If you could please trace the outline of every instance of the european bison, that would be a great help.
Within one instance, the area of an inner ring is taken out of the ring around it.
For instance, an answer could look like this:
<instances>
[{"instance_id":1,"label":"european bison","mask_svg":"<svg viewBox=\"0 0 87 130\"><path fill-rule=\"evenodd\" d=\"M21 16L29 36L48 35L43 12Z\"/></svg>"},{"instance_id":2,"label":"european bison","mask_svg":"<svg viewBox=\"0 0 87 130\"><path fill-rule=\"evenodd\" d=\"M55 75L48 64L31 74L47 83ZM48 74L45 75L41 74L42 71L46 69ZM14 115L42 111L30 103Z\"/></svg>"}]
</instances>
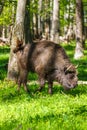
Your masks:
<instances>
[{"instance_id":1,"label":"european bison","mask_svg":"<svg viewBox=\"0 0 87 130\"><path fill-rule=\"evenodd\" d=\"M55 44L54 42L48 41L44 40L46 41L41 41L37 43L28 44L24 46L21 45L21 41L19 41L19 43L15 49L14 48L14 53L18 54L17 55L17 58L19 70L18 87L19 90L21 85L23 82L24 88L27 92L28 90L26 85L27 83L27 78L28 72L33 71L31 72L36 72L38 76L40 85L41 86L37 89L40 91L41 91L45 84L45 81L48 81L48 91L51 95L52 94L52 90L53 82L54 80L59 82L63 87L66 90L72 89L72 88L76 87L78 79L77 76L76 68L75 67L70 61L65 51L59 44Z\"/></svg>"}]
</instances>

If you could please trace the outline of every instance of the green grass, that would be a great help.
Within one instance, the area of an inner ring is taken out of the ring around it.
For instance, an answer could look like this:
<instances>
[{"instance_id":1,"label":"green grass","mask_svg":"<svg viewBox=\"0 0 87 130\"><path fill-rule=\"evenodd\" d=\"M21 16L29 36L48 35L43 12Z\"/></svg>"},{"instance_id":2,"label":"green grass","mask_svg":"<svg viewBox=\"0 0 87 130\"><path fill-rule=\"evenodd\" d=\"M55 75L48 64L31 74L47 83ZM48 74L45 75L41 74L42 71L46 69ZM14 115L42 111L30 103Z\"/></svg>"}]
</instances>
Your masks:
<instances>
[{"instance_id":1,"label":"green grass","mask_svg":"<svg viewBox=\"0 0 87 130\"><path fill-rule=\"evenodd\" d=\"M0 130L87 130L87 85L79 85L74 89L67 92L66 93L60 85L54 85L53 90L53 94L51 97L47 92L48 88L46 84L45 87L43 91L42 92L34 93L34 91L38 86L34 81L31 85L27 84L30 90L30 94L26 93L22 87L21 90L18 94L17 90L17 86L14 82L8 81L6 79L7 69L3 66L8 62L9 52L9 47L5 47L1 48L0 46ZM78 74L79 80L87 80L87 61L86 59L87 51L85 51L85 56L79 60L75 60L73 59L74 51L75 46L71 44L69 45L64 45L64 47L71 60L74 64L79 64L78 69ZM36 80L38 75L30 73L29 75L30 79L30 81L32 80Z\"/></svg>"}]
</instances>

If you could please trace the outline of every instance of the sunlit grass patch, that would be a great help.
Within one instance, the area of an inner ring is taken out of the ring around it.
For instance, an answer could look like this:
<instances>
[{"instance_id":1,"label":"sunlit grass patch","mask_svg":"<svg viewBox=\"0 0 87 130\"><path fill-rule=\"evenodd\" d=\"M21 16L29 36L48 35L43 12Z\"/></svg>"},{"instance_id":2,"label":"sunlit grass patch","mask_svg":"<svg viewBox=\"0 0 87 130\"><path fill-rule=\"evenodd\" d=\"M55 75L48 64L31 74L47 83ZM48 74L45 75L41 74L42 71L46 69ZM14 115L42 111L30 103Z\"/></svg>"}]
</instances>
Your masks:
<instances>
[{"instance_id":1,"label":"sunlit grass patch","mask_svg":"<svg viewBox=\"0 0 87 130\"><path fill-rule=\"evenodd\" d=\"M5 87L6 82L3 82L4 89L3 87L0 92L0 118L0 128L3 130L6 128L7 129L25 129L27 130L29 128L34 130L35 129L40 129L45 130L43 129L49 130L57 129L61 130L62 129L66 130L69 129L75 129L79 130L79 128L83 130L83 129L87 127L86 125L87 121L87 91L85 91L87 86L77 86L79 87L67 93L62 90L61 87L62 86L54 85L54 94L51 96L44 91L40 93L34 93L32 89L32 91L33 95L25 93L26 92L22 91L19 94L16 90L16 87L14 83L8 84L9 85ZM84 88L84 92L83 90ZM82 93L81 91L82 89Z\"/></svg>"},{"instance_id":2,"label":"sunlit grass patch","mask_svg":"<svg viewBox=\"0 0 87 130\"><path fill-rule=\"evenodd\" d=\"M30 93L26 93L23 88L22 86L19 93L17 90L17 84L14 82L6 80L7 72L7 70L4 65L8 63L9 54L9 50L7 47L7 51L2 48L0 54L0 66L1 64L0 73L0 130L86 130L87 128L87 85L79 84L76 88L69 91L64 91L62 86L54 83L53 88L53 95L50 96L48 93L48 85L46 84L44 89L40 92L35 92L35 91L39 86L37 82L37 75L32 73L29 73L28 80L28 88L30 89ZM78 64L78 74L79 80L87 80L87 64L86 56L78 60L73 59L75 44L71 44L67 45L63 45L72 62L76 65ZM85 54L87 54L87 52L85 49Z\"/></svg>"}]
</instances>

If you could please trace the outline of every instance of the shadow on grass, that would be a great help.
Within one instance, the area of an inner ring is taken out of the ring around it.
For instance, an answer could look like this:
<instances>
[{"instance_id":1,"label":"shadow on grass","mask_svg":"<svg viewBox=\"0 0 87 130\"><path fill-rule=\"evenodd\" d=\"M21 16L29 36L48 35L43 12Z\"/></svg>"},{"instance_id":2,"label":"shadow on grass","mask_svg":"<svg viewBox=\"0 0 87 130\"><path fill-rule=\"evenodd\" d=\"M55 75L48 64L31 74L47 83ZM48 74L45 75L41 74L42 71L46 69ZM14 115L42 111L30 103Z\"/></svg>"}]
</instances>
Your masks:
<instances>
[{"instance_id":1,"label":"shadow on grass","mask_svg":"<svg viewBox=\"0 0 87 130\"><path fill-rule=\"evenodd\" d=\"M4 46L0 47L0 54L7 53L11 52L10 51L10 47L8 46Z\"/></svg>"},{"instance_id":2,"label":"shadow on grass","mask_svg":"<svg viewBox=\"0 0 87 130\"><path fill-rule=\"evenodd\" d=\"M76 107L76 109L74 111L74 115L77 115L75 116L80 115L84 115L85 117L85 113L87 116L87 106L85 105L81 105L83 106Z\"/></svg>"},{"instance_id":3,"label":"shadow on grass","mask_svg":"<svg viewBox=\"0 0 87 130\"><path fill-rule=\"evenodd\" d=\"M27 93L22 89L21 88L20 92L18 92L16 87L10 87L7 89L1 89L0 91L0 95L1 103L8 102L17 102L22 101L26 98L27 99L28 97L28 100L32 98L32 94L31 93Z\"/></svg>"},{"instance_id":4,"label":"shadow on grass","mask_svg":"<svg viewBox=\"0 0 87 130\"><path fill-rule=\"evenodd\" d=\"M6 70L3 66L2 69L0 67L0 80L4 81L3 80L6 78L7 72L7 68Z\"/></svg>"},{"instance_id":5,"label":"shadow on grass","mask_svg":"<svg viewBox=\"0 0 87 130\"><path fill-rule=\"evenodd\" d=\"M6 79L8 65L8 56L5 55L8 53L9 53L9 48L3 48L5 47L1 48L0 46L0 54L2 54L4 55L0 57L0 80L4 80L5 77Z\"/></svg>"},{"instance_id":6,"label":"shadow on grass","mask_svg":"<svg viewBox=\"0 0 87 130\"><path fill-rule=\"evenodd\" d=\"M79 80L83 81L87 81L87 71L83 70L84 71L80 70L78 76Z\"/></svg>"},{"instance_id":7,"label":"shadow on grass","mask_svg":"<svg viewBox=\"0 0 87 130\"><path fill-rule=\"evenodd\" d=\"M0 80L4 80L5 79L7 75L8 65L8 60L6 60L4 61L3 59L3 64L0 65Z\"/></svg>"},{"instance_id":8,"label":"shadow on grass","mask_svg":"<svg viewBox=\"0 0 87 130\"><path fill-rule=\"evenodd\" d=\"M79 85L75 88L67 91L64 90L62 86L58 84L59 85L53 85L53 89L51 90L53 90L53 94L51 96L56 94L60 94L63 93L67 95L71 95L75 97L75 96L79 95L77 96L84 94L86 95L87 93L87 85ZM34 95L36 99L36 94L38 98L37 91L36 93L35 90L40 86L38 85L32 85L27 87L31 88L30 89L30 90ZM38 92L40 95L40 96L44 95L42 96L46 95L50 95L48 92L48 86L47 83L41 92ZM34 98L34 97L33 96L33 98Z\"/></svg>"},{"instance_id":9,"label":"shadow on grass","mask_svg":"<svg viewBox=\"0 0 87 130\"><path fill-rule=\"evenodd\" d=\"M14 85L16 84L8 85L8 87L4 87L0 89L0 99L1 101L0 102L4 103L5 102L15 102L17 99L17 102L25 100L23 99L30 101L32 99L36 100L42 98L43 96L46 97L51 95L48 93L48 85L46 84L44 88L43 88L41 92L36 91L39 86L38 84L34 84L34 83L31 85L27 85L29 90L31 91L28 93L26 93L23 87L20 88L20 92L17 91L17 86ZM63 88L59 86L57 86L57 85L53 87L53 94L51 96L62 92L60 91L63 91ZM9 84L8 82L7 84Z\"/></svg>"},{"instance_id":10,"label":"shadow on grass","mask_svg":"<svg viewBox=\"0 0 87 130\"><path fill-rule=\"evenodd\" d=\"M0 130L13 130L11 129L18 130L20 129L21 130L21 126L19 125L18 127L18 121L16 119L12 119L7 121L6 121L1 124L3 125L0 125ZM14 129L14 128L15 128L16 129Z\"/></svg>"},{"instance_id":11,"label":"shadow on grass","mask_svg":"<svg viewBox=\"0 0 87 130\"><path fill-rule=\"evenodd\" d=\"M77 88L73 89L69 91L64 92L68 95L71 95L75 97L76 96L78 95L79 96L83 94L85 94L86 96L87 92L87 85L78 85Z\"/></svg>"},{"instance_id":12,"label":"shadow on grass","mask_svg":"<svg viewBox=\"0 0 87 130\"><path fill-rule=\"evenodd\" d=\"M12 102L17 100L18 103L19 99L21 101L25 100L23 99L30 101L31 99L35 99L36 100L43 97L43 96L45 97L49 96L48 91L48 87L47 83L41 92L34 91L40 86L37 84L32 83L34 84L30 85L27 85L29 90L31 91L28 93L26 93L23 87L20 88L20 92L17 91L17 85L13 84L12 85L8 85L7 87L0 88L0 99L2 103L5 102ZM67 91L64 90L62 86L58 85L54 85L53 88L53 94L51 95L60 94L71 95L75 97L76 96L78 95L79 96L83 94L85 94L86 96L87 92L87 85L79 85L74 89ZM11 84L9 83L4 83L7 84ZM5 86L4 84L3 86Z\"/></svg>"}]
</instances>

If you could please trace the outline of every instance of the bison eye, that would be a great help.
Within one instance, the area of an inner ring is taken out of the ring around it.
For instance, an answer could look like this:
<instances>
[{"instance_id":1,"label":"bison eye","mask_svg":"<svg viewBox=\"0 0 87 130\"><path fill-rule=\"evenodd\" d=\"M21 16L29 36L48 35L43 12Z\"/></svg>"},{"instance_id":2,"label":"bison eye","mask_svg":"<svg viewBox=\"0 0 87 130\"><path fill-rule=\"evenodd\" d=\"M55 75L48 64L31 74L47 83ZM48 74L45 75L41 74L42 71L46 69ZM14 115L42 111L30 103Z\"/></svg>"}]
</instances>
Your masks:
<instances>
[{"instance_id":1,"label":"bison eye","mask_svg":"<svg viewBox=\"0 0 87 130\"><path fill-rule=\"evenodd\" d=\"M75 74L77 72L73 69L68 67L68 68L65 67L64 69L65 75L70 74Z\"/></svg>"},{"instance_id":2,"label":"bison eye","mask_svg":"<svg viewBox=\"0 0 87 130\"><path fill-rule=\"evenodd\" d=\"M65 75L72 73L72 71L68 71L70 70L66 71L65 70Z\"/></svg>"},{"instance_id":3,"label":"bison eye","mask_svg":"<svg viewBox=\"0 0 87 130\"><path fill-rule=\"evenodd\" d=\"M71 73L72 72L66 74L66 75L69 79L73 79L75 76L75 74L73 72Z\"/></svg>"},{"instance_id":4,"label":"bison eye","mask_svg":"<svg viewBox=\"0 0 87 130\"><path fill-rule=\"evenodd\" d=\"M69 70L65 70L65 75L70 74L74 74L76 72Z\"/></svg>"}]
</instances>

